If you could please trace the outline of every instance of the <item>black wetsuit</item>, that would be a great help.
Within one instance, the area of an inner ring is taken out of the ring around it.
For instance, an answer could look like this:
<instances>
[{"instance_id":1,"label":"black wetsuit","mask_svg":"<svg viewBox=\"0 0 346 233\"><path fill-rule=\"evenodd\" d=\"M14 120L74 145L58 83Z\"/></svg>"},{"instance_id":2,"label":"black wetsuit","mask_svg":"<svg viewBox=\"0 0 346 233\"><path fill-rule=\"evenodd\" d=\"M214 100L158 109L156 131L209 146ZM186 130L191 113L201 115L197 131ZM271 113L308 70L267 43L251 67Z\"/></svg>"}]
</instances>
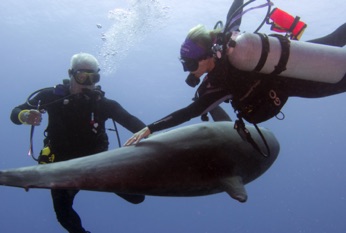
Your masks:
<instances>
[{"instance_id":1,"label":"black wetsuit","mask_svg":"<svg viewBox=\"0 0 346 233\"><path fill-rule=\"evenodd\" d=\"M149 125L148 126L151 132L157 131L178 125L193 118L201 115L209 111L224 101L231 101L233 107L243 118L252 123L259 123L267 120L278 114L289 97L293 96L309 98L314 98L328 96L344 92L346 91L346 78L344 77L340 82L333 84L296 79L292 78L280 77L252 72L241 71L230 65L226 57L222 60L218 60L215 67L204 79L197 91L198 98L191 104ZM324 37L309 41L313 43L328 44L335 46L344 46L346 43L346 23L332 33Z\"/></svg>"},{"instance_id":2,"label":"black wetsuit","mask_svg":"<svg viewBox=\"0 0 346 233\"><path fill-rule=\"evenodd\" d=\"M145 127L145 124L137 118L130 114L116 101L105 98L100 90L90 91L70 96L68 87L60 85L56 88L52 88L39 92L30 102L31 106L27 103L18 106L13 109L11 115L12 122L16 124L21 124L18 118L19 111L26 109L34 109L40 100L40 109L46 110L48 114L48 125L46 129L46 138L44 141L45 146L49 145L55 156L54 162L62 161L85 156L108 150L108 138L105 129L105 123L108 118L114 120L133 133ZM62 226L71 233L82 233L86 232L82 226L80 218L72 207L74 198L79 190L52 190L51 192L55 211L58 219ZM131 202L138 203L144 200L144 196L118 195Z\"/></svg>"}]
</instances>

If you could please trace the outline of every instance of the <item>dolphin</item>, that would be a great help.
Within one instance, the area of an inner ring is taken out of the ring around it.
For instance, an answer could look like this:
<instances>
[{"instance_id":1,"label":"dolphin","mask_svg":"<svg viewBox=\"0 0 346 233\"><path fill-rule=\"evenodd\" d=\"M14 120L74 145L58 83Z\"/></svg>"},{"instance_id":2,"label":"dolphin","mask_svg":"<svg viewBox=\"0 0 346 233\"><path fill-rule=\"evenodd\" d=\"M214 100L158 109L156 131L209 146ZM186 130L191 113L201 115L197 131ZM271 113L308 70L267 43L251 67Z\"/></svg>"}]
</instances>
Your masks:
<instances>
[{"instance_id":1,"label":"dolphin","mask_svg":"<svg viewBox=\"0 0 346 233\"><path fill-rule=\"evenodd\" d=\"M244 203L247 199L247 194L244 185L254 180L263 174L275 161L279 152L279 144L272 132L264 128L260 128L270 150L270 156L265 157L249 143L241 138L232 122L223 121L221 122L208 122L196 124L175 129L162 133L155 134L135 145L120 148L84 157L61 162L11 169L0 171L0 185L21 187L27 190L31 188L62 189L72 189L158 196L170 196L181 197L209 195L226 191L233 198ZM246 126L261 150L266 150L263 141L253 126Z\"/></svg>"}]
</instances>

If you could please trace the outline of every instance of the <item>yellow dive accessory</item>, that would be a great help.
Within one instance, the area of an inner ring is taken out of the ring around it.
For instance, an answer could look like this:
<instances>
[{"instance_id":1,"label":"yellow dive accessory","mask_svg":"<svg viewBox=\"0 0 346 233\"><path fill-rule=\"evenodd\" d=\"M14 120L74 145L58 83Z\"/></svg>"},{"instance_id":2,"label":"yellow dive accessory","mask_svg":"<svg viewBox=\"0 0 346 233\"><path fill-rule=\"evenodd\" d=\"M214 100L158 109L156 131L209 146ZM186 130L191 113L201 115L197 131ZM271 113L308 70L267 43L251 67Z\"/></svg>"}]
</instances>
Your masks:
<instances>
[{"instance_id":1,"label":"yellow dive accessory","mask_svg":"<svg viewBox=\"0 0 346 233\"><path fill-rule=\"evenodd\" d=\"M53 163L55 159L55 154L52 153L50 147L48 146L46 147L45 147L41 150L38 160L39 164L42 164Z\"/></svg>"}]
</instances>

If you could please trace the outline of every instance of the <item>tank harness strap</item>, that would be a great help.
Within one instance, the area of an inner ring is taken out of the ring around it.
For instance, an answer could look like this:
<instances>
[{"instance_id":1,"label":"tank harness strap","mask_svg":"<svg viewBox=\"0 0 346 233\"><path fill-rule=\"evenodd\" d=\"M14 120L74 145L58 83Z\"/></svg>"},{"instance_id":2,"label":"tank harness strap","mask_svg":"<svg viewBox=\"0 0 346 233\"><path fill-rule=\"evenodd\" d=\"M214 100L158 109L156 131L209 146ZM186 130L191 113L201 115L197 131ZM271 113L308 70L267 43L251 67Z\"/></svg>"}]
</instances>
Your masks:
<instances>
[{"instance_id":1,"label":"tank harness strap","mask_svg":"<svg viewBox=\"0 0 346 233\"><path fill-rule=\"evenodd\" d=\"M286 70L287 69L286 65L287 65L290 54L290 41L287 37L280 35L275 34L270 36L276 37L279 41L281 46L281 55L278 63L275 67L274 71L270 74L277 75Z\"/></svg>"},{"instance_id":2,"label":"tank harness strap","mask_svg":"<svg viewBox=\"0 0 346 233\"><path fill-rule=\"evenodd\" d=\"M256 33L258 36L259 34L262 43L262 47L261 56L258 63L255 68L254 71L258 72L262 69L265 64L268 57L269 51L270 49L268 36L264 34L260 33Z\"/></svg>"},{"instance_id":3,"label":"tank harness strap","mask_svg":"<svg viewBox=\"0 0 346 233\"><path fill-rule=\"evenodd\" d=\"M243 140L249 142L254 148L256 150L262 155L265 157L269 157L270 155L270 149L266 140L264 136L261 131L257 125L258 124L252 124L254 125L262 140L267 150L267 154L262 151L258 145L254 140L251 135L249 131L245 126L245 124L242 118L240 113L237 114L238 120L235 121L234 127Z\"/></svg>"}]
</instances>

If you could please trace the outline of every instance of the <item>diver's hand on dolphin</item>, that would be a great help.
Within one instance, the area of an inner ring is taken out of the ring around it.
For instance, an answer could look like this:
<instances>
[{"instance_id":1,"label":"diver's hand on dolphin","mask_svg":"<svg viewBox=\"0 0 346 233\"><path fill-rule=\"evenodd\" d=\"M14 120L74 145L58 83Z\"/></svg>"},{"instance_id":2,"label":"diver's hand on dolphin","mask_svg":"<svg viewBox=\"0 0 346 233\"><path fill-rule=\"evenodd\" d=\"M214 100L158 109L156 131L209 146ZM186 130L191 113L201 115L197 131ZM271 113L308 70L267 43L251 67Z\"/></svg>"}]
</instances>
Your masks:
<instances>
[{"instance_id":1,"label":"diver's hand on dolphin","mask_svg":"<svg viewBox=\"0 0 346 233\"><path fill-rule=\"evenodd\" d=\"M141 139L148 137L151 133L150 129L147 127L144 128L136 133L129 139L128 139L124 145L124 146L128 146L133 144L137 144Z\"/></svg>"},{"instance_id":2,"label":"diver's hand on dolphin","mask_svg":"<svg viewBox=\"0 0 346 233\"><path fill-rule=\"evenodd\" d=\"M18 117L20 121L24 124L32 125L36 126L40 125L40 124L42 120L42 114L40 111L33 109L29 110L23 110L19 113Z\"/></svg>"}]
</instances>

